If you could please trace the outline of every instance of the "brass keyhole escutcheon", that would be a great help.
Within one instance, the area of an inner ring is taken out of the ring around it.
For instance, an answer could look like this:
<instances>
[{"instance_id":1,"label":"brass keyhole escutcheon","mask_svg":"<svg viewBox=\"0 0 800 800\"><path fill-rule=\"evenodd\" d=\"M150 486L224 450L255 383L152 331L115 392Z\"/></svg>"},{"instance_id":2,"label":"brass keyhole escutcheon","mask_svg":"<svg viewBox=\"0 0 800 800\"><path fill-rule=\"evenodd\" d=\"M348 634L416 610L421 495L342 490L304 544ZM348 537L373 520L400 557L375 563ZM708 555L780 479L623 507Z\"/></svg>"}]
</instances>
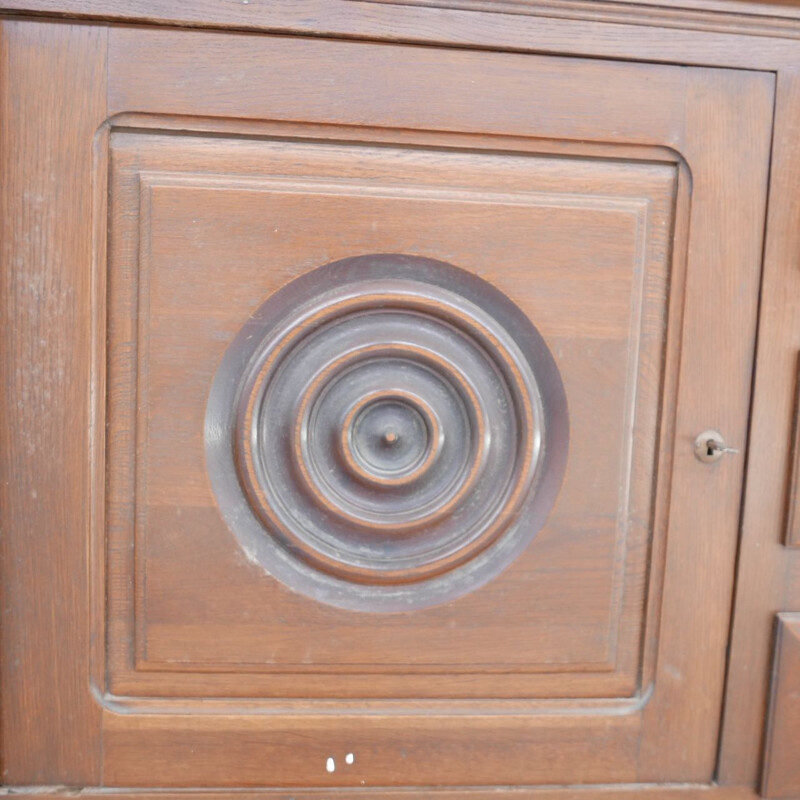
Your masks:
<instances>
[{"instance_id":1,"label":"brass keyhole escutcheon","mask_svg":"<svg viewBox=\"0 0 800 800\"><path fill-rule=\"evenodd\" d=\"M706 463L712 463L718 461L724 454L729 453L734 454L739 452L738 449L727 446L724 438L720 432L716 430L710 429L702 432L696 437L694 444L695 454L698 459Z\"/></svg>"}]
</instances>

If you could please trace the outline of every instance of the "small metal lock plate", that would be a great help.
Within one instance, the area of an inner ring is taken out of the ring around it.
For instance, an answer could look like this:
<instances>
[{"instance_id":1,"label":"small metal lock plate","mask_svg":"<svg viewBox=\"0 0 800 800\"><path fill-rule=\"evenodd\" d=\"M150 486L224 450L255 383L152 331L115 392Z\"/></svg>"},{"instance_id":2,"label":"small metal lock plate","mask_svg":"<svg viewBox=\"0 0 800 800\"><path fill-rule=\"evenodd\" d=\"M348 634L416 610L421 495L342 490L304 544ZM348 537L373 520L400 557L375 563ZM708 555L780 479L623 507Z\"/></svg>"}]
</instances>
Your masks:
<instances>
[{"instance_id":1,"label":"small metal lock plate","mask_svg":"<svg viewBox=\"0 0 800 800\"><path fill-rule=\"evenodd\" d=\"M698 459L706 463L712 463L718 461L725 453L739 453L738 449L727 446L721 432L712 429L704 431L697 436L694 443L695 454Z\"/></svg>"}]
</instances>

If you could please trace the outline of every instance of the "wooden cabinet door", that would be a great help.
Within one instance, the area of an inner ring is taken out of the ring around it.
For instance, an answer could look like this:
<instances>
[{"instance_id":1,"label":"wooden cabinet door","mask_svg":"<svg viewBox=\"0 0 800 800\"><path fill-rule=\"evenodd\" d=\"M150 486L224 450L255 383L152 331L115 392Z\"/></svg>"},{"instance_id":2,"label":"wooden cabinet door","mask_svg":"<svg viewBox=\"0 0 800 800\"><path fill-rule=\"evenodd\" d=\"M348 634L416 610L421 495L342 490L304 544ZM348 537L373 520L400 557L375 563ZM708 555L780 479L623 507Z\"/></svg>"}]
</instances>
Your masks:
<instances>
[{"instance_id":1,"label":"wooden cabinet door","mask_svg":"<svg viewBox=\"0 0 800 800\"><path fill-rule=\"evenodd\" d=\"M128 787L359 787L711 781L714 774L732 596L754 346L774 81L765 73L288 37L9 21L3 24L2 128L4 301L2 427L3 737L5 779L8 784ZM696 457L695 437L710 429L737 451L709 461Z\"/></svg>"}]
</instances>

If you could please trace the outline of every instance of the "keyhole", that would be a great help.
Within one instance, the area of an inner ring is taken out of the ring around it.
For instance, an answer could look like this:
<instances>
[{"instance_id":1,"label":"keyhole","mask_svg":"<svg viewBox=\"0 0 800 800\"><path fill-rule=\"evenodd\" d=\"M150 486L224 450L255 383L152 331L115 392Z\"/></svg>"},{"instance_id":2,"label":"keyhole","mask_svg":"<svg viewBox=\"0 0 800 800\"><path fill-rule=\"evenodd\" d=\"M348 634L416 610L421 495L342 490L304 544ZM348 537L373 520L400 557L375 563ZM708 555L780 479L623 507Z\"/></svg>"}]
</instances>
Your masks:
<instances>
[{"instance_id":1,"label":"keyhole","mask_svg":"<svg viewBox=\"0 0 800 800\"><path fill-rule=\"evenodd\" d=\"M718 461L725 453L736 453L739 451L727 445L722 435L717 430L705 430L696 437L694 444L694 451L697 458L706 463L712 463Z\"/></svg>"}]
</instances>

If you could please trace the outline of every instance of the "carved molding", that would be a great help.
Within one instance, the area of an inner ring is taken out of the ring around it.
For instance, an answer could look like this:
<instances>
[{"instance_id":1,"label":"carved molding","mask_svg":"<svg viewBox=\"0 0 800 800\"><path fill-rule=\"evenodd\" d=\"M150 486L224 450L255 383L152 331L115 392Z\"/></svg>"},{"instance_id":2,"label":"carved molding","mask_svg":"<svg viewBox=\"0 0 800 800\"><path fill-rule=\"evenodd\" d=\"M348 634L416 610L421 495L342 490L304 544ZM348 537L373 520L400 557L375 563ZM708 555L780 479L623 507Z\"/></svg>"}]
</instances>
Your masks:
<instances>
[{"instance_id":1,"label":"carved molding","mask_svg":"<svg viewBox=\"0 0 800 800\"><path fill-rule=\"evenodd\" d=\"M686 2L671 2L667 0L346 0L350 2L363 2L394 6L407 6L454 11L469 11L484 14L500 14L647 26L740 33L747 35L792 38L800 37L800 12L797 5L762 2L727 2L723 0L690 0Z\"/></svg>"},{"instance_id":2,"label":"carved molding","mask_svg":"<svg viewBox=\"0 0 800 800\"><path fill-rule=\"evenodd\" d=\"M307 0L302 5L266 3L210 4L188 3L168 6L160 0L145 0L126 6L106 0L4 0L0 15L27 13L75 19L118 20L155 25L243 29L270 32L298 32L307 35L338 36L342 35L447 42L448 38L431 33L431 26L444 13L448 14L447 24L461 26L470 23L467 16L477 15L494 21L509 16L567 20L735 34L782 39L800 39L800 4L786 0L747 2L743 0ZM389 6L388 15L375 10L376 6ZM397 34L398 20L402 22L402 37Z\"/></svg>"},{"instance_id":3,"label":"carved molding","mask_svg":"<svg viewBox=\"0 0 800 800\"><path fill-rule=\"evenodd\" d=\"M207 464L222 513L250 559L295 590L339 607L374 610L418 608L450 600L477 588L507 567L537 533L554 503L565 469L568 434L566 402L560 376L546 345L527 317L507 298L484 281L456 267L419 257L377 255L346 259L305 274L268 299L248 322L223 358L210 395L206 422Z\"/></svg>"}]
</instances>

